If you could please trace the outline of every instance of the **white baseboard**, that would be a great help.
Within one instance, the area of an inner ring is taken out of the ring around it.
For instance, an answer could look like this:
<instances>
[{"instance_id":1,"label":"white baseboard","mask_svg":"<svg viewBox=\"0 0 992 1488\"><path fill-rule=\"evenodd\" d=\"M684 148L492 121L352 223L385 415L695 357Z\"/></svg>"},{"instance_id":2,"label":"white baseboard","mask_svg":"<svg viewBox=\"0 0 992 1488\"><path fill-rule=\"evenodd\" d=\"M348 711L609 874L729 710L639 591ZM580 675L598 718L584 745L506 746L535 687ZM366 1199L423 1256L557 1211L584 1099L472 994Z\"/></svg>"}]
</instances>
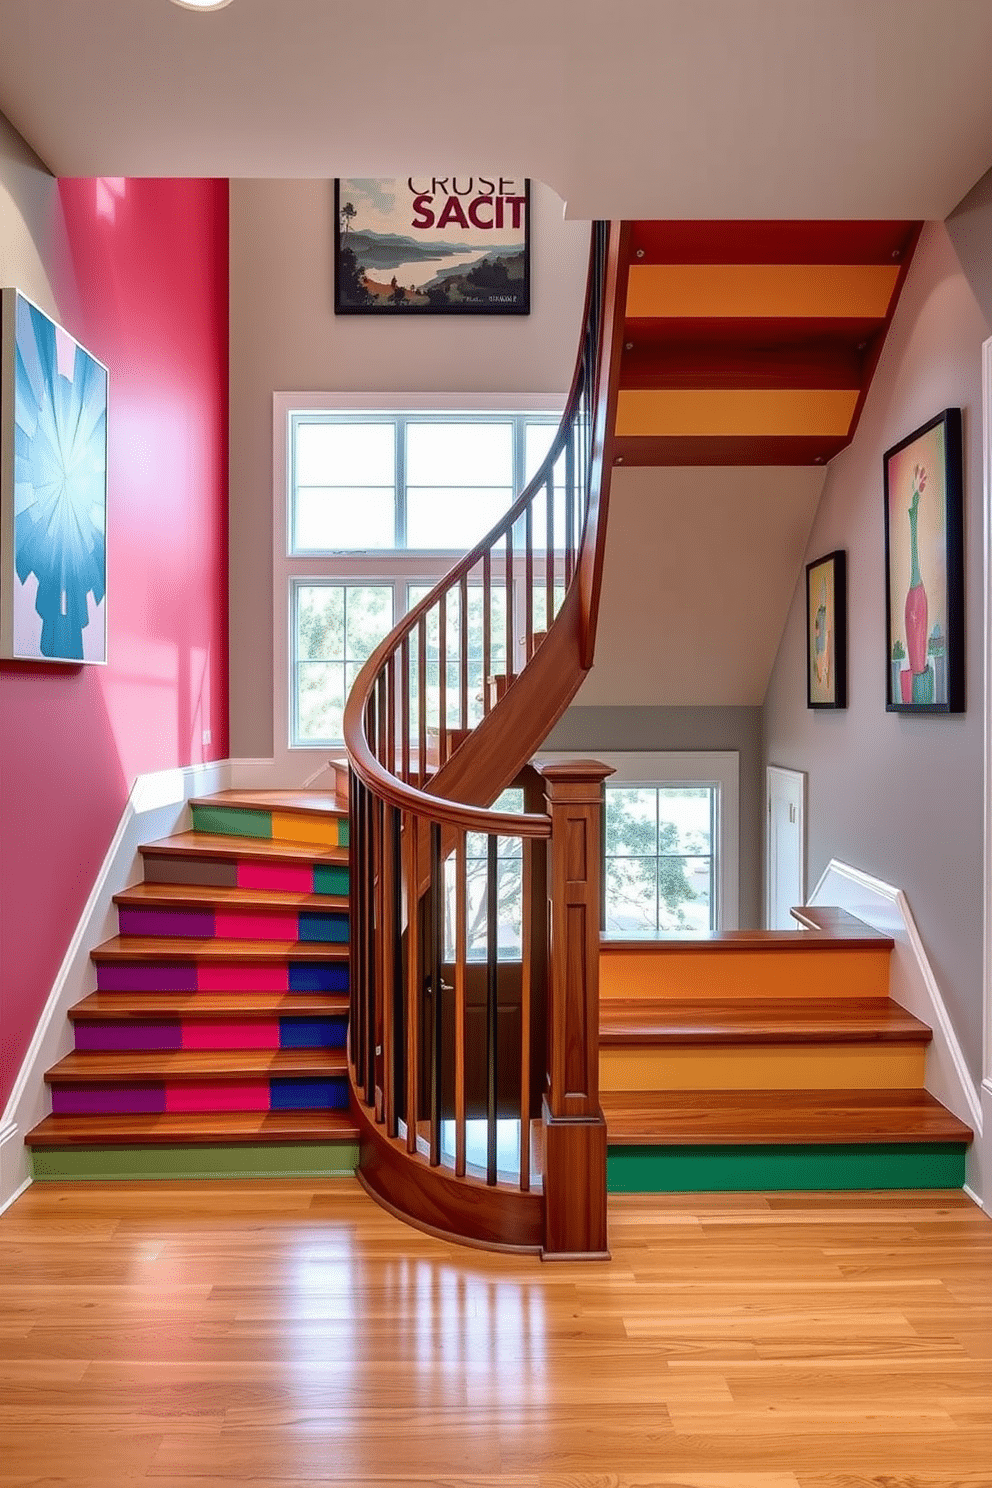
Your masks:
<instances>
[{"instance_id":1,"label":"white baseboard","mask_svg":"<svg viewBox=\"0 0 992 1488\"><path fill-rule=\"evenodd\" d=\"M983 1118L981 1134L976 1135L975 1144L974 1175L969 1175L969 1183L973 1188L985 1212L992 1217L992 1078L986 1078L983 1082L981 1096Z\"/></svg>"},{"instance_id":2,"label":"white baseboard","mask_svg":"<svg viewBox=\"0 0 992 1488\"><path fill-rule=\"evenodd\" d=\"M982 1099L970 1072L905 895L899 889L838 860L831 859L809 899L809 904L842 908L894 940L889 989L894 1000L933 1029L933 1040L927 1051L925 1089L975 1131L975 1139L967 1155L967 1185L987 1203L988 1177L983 1186L984 1141L991 1129L983 1119Z\"/></svg>"},{"instance_id":3,"label":"white baseboard","mask_svg":"<svg viewBox=\"0 0 992 1488\"><path fill-rule=\"evenodd\" d=\"M30 1181L30 1159L23 1138L50 1110L50 1100L44 1080L45 1071L72 1048L72 1032L67 1017L68 1009L94 989L94 974L89 955L94 947L117 932L113 896L141 877L138 847L144 842L168 835L184 824L189 798L227 788L231 782L230 761L150 773L137 778L114 836L59 969L0 1122L0 1212Z\"/></svg>"}]
</instances>

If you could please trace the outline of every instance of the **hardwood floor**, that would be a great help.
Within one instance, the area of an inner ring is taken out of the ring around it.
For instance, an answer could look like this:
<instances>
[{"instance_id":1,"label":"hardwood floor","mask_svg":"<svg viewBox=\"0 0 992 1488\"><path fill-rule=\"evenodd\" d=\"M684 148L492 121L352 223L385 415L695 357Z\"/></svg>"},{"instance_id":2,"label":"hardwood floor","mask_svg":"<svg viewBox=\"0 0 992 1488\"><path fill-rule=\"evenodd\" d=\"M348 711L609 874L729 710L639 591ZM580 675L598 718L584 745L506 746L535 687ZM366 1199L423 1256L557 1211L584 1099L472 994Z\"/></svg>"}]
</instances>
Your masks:
<instances>
[{"instance_id":1,"label":"hardwood floor","mask_svg":"<svg viewBox=\"0 0 992 1488\"><path fill-rule=\"evenodd\" d=\"M992 1488L992 1223L959 1192L805 1195L623 1196L610 1199L612 1262L558 1266L458 1248L410 1230L377 1208L351 1178L325 1182L33 1186L0 1220L0 1486L134 1488L284 1488L300 1484L544 1488Z\"/></svg>"}]
</instances>

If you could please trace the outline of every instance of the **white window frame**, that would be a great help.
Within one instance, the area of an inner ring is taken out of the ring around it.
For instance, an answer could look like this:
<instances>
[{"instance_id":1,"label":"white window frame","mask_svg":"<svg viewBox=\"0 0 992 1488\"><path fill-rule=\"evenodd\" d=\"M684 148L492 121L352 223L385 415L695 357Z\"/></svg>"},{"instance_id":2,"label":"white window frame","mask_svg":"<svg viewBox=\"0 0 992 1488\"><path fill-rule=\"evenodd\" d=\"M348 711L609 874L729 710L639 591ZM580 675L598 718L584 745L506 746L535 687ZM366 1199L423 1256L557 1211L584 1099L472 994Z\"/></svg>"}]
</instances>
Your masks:
<instances>
[{"instance_id":1,"label":"white window frame","mask_svg":"<svg viewBox=\"0 0 992 1488\"><path fill-rule=\"evenodd\" d=\"M398 618L404 611L407 584L433 584L457 562L458 553L417 550L382 550L360 553L320 553L297 556L290 555L290 478L289 416L293 412L360 413L418 412L472 414L488 417L502 413L543 413L560 416L565 404L565 394L529 393L504 394L314 393L274 392L273 399L273 755L279 779L294 786L307 783L321 774L330 758L344 759L344 746L292 745L292 679L291 579L309 579L346 583L394 584L394 613ZM492 564L494 583L503 573L497 556Z\"/></svg>"},{"instance_id":2,"label":"white window frame","mask_svg":"<svg viewBox=\"0 0 992 1488\"><path fill-rule=\"evenodd\" d=\"M592 758L615 770L606 784L655 787L699 786L716 788L716 840L713 846L716 862L714 878L716 890L715 927L718 931L739 929L740 828L739 823L739 781L740 759L738 751L606 751L592 749L580 752L539 752L540 761L563 762Z\"/></svg>"}]
</instances>

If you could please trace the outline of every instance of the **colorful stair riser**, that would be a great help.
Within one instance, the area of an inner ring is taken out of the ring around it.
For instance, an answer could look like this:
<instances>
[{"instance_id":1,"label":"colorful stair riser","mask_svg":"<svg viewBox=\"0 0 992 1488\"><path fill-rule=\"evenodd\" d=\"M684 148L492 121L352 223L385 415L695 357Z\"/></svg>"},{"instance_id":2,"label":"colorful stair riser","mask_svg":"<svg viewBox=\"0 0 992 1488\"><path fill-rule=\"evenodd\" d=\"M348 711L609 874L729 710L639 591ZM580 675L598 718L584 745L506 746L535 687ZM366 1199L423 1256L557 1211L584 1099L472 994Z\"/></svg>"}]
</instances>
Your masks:
<instances>
[{"instance_id":1,"label":"colorful stair riser","mask_svg":"<svg viewBox=\"0 0 992 1488\"><path fill-rule=\"evenodd\" d=\"M199 860L194 856L161 858L150 854L145 860L145 877L147 881L178 884L201 884L211 886L336 896L347 896L349 892L349 872L346 864L286 864L231 860Z\"/></svg>"},{"instance_id":2,"label":"colorful stair riser","mask_svg":"<svg viewBox=\"0 0 992 1488\"><path fill-rule=\"evenodd\" d=\"M173 936L187 938L208 938L318 942L344 945L348 940L348 915L346 910L326 913L311 911L280 913L234 912L217 909L134 908L121 905L118 912L120 934L138 936Z\"/></svg>"},{"instance_id":3,"label":"colorful stair riser","mask_svg":"<svg viewBox=\"0 0 992 1488\"><path fill-rule=\"evenodd\" d=\"M245 837L261 840L305 842L317 846L348 846L348 817L307 815L236 807L193 805L192 810L193 830L206 833Z\"/></svg>"},{"instance_id":4,"label":"colorful stair riser","mask_svg":"<svg viewBox=\"0 0 992 1488\"><path fill-rule=\"evenodd\" d=\"M97 970L97 987L99 991L160 992L347 992L349 983L348 964L344 959L333 962L280 962L268 963L216 962L136 962L116 960L99 964Z\"/></svg>"},{"instance_id":5,"label":"colorful stair riser","mask_svg":"<svg viewBox=\"0 0 992 1488\"><path fill-rule=\"evenodd\" d=\"M137 1081L121 1084L52 1085L52 1112L57 1115L118 1115L237 1111L254 1112L306 1110L347 1110L349 1101L347 1076L257 1078L238 1080L171 1081L167 1080Z\"/></svg>"},{"instance_id":6,"label":"colorful stair riser","mask_svg":"<svg viewBox=\"0 0 992 1488\"><path fill-rule=\"evenodd\" d=\"M77 1050L94 1052L216 1050L284 1050L346 1047L346 1018L293 1016L226 1019L211 1019L103 1020L99 1022L75 1022L75 1046Z\"/></svg>"}]
</instances>

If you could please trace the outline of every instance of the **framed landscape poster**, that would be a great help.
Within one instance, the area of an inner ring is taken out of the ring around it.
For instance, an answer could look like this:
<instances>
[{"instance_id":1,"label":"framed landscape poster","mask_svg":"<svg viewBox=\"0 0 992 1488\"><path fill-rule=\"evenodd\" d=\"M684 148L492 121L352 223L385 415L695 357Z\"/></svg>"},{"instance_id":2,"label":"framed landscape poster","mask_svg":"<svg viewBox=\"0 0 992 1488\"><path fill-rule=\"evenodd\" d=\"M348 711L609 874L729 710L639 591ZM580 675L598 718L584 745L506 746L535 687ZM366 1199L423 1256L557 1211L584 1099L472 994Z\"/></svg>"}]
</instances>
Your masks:
<instances>
[{"instance_id":1,"label":"framed landscape poster","mask_svg":"<svg viewBox=\"0 0 992 1488\"><path fill-rule=\"evenodd\" d=\"M391 316L442 314L530 314L529 181L492 172L486 175L420 176L405 178L354 178L334 181L335 244L334 287L335 313Z\"/></svg>"},{"instance_id":2,"label":"framed landscape poster","mask_svg":"<svg viewBox=\"0 0 992 1488\"><path fill-rule=\"evenodd\" d=\"M962 429L960 408L947 409L884 454L884 489L886 612L886 706L889 711L926 714L964 712L964 600L962 490Z\"/></svg>"},{"instance_id":3,"label":"framed landscape poster","mask_svg":"<svg viewBox=\"0 0 992 1488\"><path fill-rule=\"evenodd\" d=\"M48 315L14 288L0 293L0 653L6 659L66 663L104 663L107 658L106 595L107 441L108 370Z\"/></svg>"},{"instance_id":4,"label":"framed landscape poster","mask_svg":"<svg viewBox=\"0 0 992 1488\"><path fill-rule=\"evenodd\" d=\"M847 704L846 552L838 550L806 565L807 640L807 706L816 709L843 709Z\"/></svg>"}]
</instances>

